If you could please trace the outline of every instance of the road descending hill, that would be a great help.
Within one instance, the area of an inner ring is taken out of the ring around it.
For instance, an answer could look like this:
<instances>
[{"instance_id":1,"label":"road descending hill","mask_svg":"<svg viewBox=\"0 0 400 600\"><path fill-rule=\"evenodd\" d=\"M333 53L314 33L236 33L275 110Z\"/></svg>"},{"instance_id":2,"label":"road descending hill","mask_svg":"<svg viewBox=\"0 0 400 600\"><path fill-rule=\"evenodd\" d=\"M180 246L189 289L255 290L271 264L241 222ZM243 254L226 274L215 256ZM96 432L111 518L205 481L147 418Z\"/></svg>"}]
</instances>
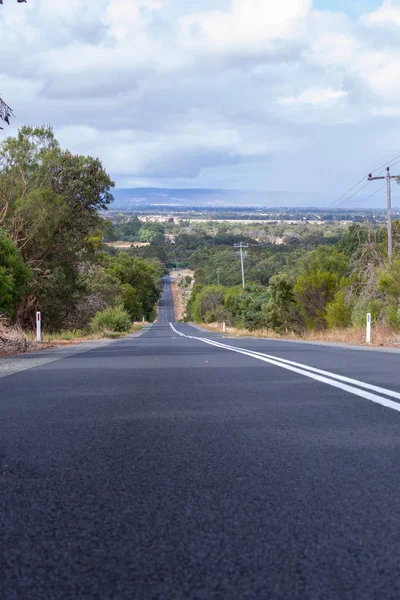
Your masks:
<instances>
[{"instance_id":1,"label":"road descending hill","mask_svg":"<svg viewBox=\"0 0 400 600\"><path fill-rule=\"evenodd\" d=\"M251 339L226 339L174 321L171 287L167 278L157 323L138 338L128 338L0 378L0 514L1 520L0 597L5 600L150 599L168 600L321 599L398 599L400 595L400 354L393 352L363 351L308 344Z\"/></svg>"}]
</instances>

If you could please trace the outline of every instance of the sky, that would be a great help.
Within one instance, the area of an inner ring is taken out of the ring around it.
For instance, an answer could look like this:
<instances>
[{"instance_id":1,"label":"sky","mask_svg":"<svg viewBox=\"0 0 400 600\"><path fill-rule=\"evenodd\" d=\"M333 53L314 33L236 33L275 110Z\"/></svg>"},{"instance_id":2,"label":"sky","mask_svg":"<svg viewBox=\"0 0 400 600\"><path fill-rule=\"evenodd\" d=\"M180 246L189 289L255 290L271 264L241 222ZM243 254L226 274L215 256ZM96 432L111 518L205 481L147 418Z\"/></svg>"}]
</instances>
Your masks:
<instances>
[{"instance_id":1,"label":"sky","mask_svg":"<svg viewBox=\"0 0 400 600\"><path fill-rule=\"evenodd\" d=\"M84 0L28 0L27 4L6 0L0 8L0 43L2 50L0 94L14 110L16 117L0 138L13 133L22 125L51 123L60 142L72 152L98 156L120 187L221 188L310 193L329 204L370 171L400 154L400 0Z\"/></svg>"}]
</instances>

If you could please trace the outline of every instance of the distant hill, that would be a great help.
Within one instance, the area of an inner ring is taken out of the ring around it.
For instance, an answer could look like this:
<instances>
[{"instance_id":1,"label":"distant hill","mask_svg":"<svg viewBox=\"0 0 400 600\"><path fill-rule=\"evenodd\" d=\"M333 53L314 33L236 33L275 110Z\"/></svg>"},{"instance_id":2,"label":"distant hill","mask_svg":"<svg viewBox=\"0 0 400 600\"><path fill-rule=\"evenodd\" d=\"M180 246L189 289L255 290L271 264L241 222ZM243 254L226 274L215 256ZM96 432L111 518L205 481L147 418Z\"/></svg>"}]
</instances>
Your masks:
<instances>
[{"instance_id":1,"label":"distant hill","mask_svg":"<svg viewBox=\"0 0 400 600\"><path fill-rule=\"evenodd\" d=\"M305 206L326 204L328 198L321 197L317 194L310 194L287 192L265 192L246 190L212 189L177 189L143 188L124 189L120 188L113 191L114 199L113 209L125 209L145 207L189 207L256 207Z\"/></svg>"}]
</instances>

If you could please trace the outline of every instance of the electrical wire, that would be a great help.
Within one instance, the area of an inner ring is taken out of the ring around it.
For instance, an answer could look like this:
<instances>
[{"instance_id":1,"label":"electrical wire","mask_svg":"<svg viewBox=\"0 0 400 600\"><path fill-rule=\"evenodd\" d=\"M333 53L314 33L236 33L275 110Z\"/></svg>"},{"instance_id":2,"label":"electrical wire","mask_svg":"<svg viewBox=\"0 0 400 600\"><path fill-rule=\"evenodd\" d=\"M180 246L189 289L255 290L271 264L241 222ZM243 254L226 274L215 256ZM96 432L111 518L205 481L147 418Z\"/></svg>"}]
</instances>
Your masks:
<instances>
[{"instance_id":1,"label":"electrical wire","mask_svg":"<svg viewBox=\"0 0 400 600\"><path fill-rule=\"evenodd\" d=\"M360 181L329 205L327 208L338 208L344 204L350 199L356 195L366 187L367 187L368 183L353 193L351 196L347 197L349 194L365 181L365 176ZM400 162L400 155L395 157L385 164L378 167L371 172L372 175L378 171L383 172L385 168L394 166ZM336 203L340 202L340 204Z\"/></svg>"},{"instance_id":2,"label":"electrical wire","mask_svg":"<svg viewBox=\"0 0 400 600\"><path fill-rule=\"evenodd\" d=\"M351 188L345 193L343 194L328 206L327 208L333 208L334 205L341 200L350 193L356 188L364 181L365 181L365 177L363 177L360 181ZM344 203L346 200L345 198Z\"/></svg>"},{"instance_id":3,"label":"electrical wire","mask_svg":"<svg viewBox=\"0 0 400 600\"><path fill-rule=\"evenodd\" d=\"M369 182L368 182L358 190L355 192L350 196L346 198L339 204L334 208L336 209L340 208L340 207L354 197L360 192L364 189L369 186Z\"/></svg>"},{"instance_id":4,"label":"electrical wire","mask_svg":"<svg viewBox=\"0 0 400 600\"><path fill-rule=\"evenodd\" d=\"M379 193L386 189L386 184L380 188L361 201L359 204L354 207L352 207L352 210L356 210L358 208L367 201Z\"/></svg>"}]
</instances>

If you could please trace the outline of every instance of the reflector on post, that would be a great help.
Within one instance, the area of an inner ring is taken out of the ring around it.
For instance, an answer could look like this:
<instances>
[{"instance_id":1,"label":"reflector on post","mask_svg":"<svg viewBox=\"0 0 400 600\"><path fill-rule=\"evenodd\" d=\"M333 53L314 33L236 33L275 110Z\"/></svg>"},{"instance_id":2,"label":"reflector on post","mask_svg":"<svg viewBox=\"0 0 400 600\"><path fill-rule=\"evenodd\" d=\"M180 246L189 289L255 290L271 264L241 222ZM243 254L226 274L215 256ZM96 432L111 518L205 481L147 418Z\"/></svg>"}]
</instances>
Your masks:
<instances>
[{"instance_id":1,"label":"reflector on post","mask_svg":"<svg viewBox=\"0 0 400 600\"><path fill-rule=\"evenodd\" d=\"M366 343L370 344L371 342L371 327L372 317L371 313L368 313L367 315L367 319L366 338Z\"/></svg>"},{"instance_id":2,"label":"reflector on post","mask_svg":"<svg viewBox=\"0 0 400 600\"><path fill-rule=\"evenodd\" d=\"M41 314L38 310L38 312L36 312L36 340L39 344L41 341Z\"/></svg>"}]
</instances>

